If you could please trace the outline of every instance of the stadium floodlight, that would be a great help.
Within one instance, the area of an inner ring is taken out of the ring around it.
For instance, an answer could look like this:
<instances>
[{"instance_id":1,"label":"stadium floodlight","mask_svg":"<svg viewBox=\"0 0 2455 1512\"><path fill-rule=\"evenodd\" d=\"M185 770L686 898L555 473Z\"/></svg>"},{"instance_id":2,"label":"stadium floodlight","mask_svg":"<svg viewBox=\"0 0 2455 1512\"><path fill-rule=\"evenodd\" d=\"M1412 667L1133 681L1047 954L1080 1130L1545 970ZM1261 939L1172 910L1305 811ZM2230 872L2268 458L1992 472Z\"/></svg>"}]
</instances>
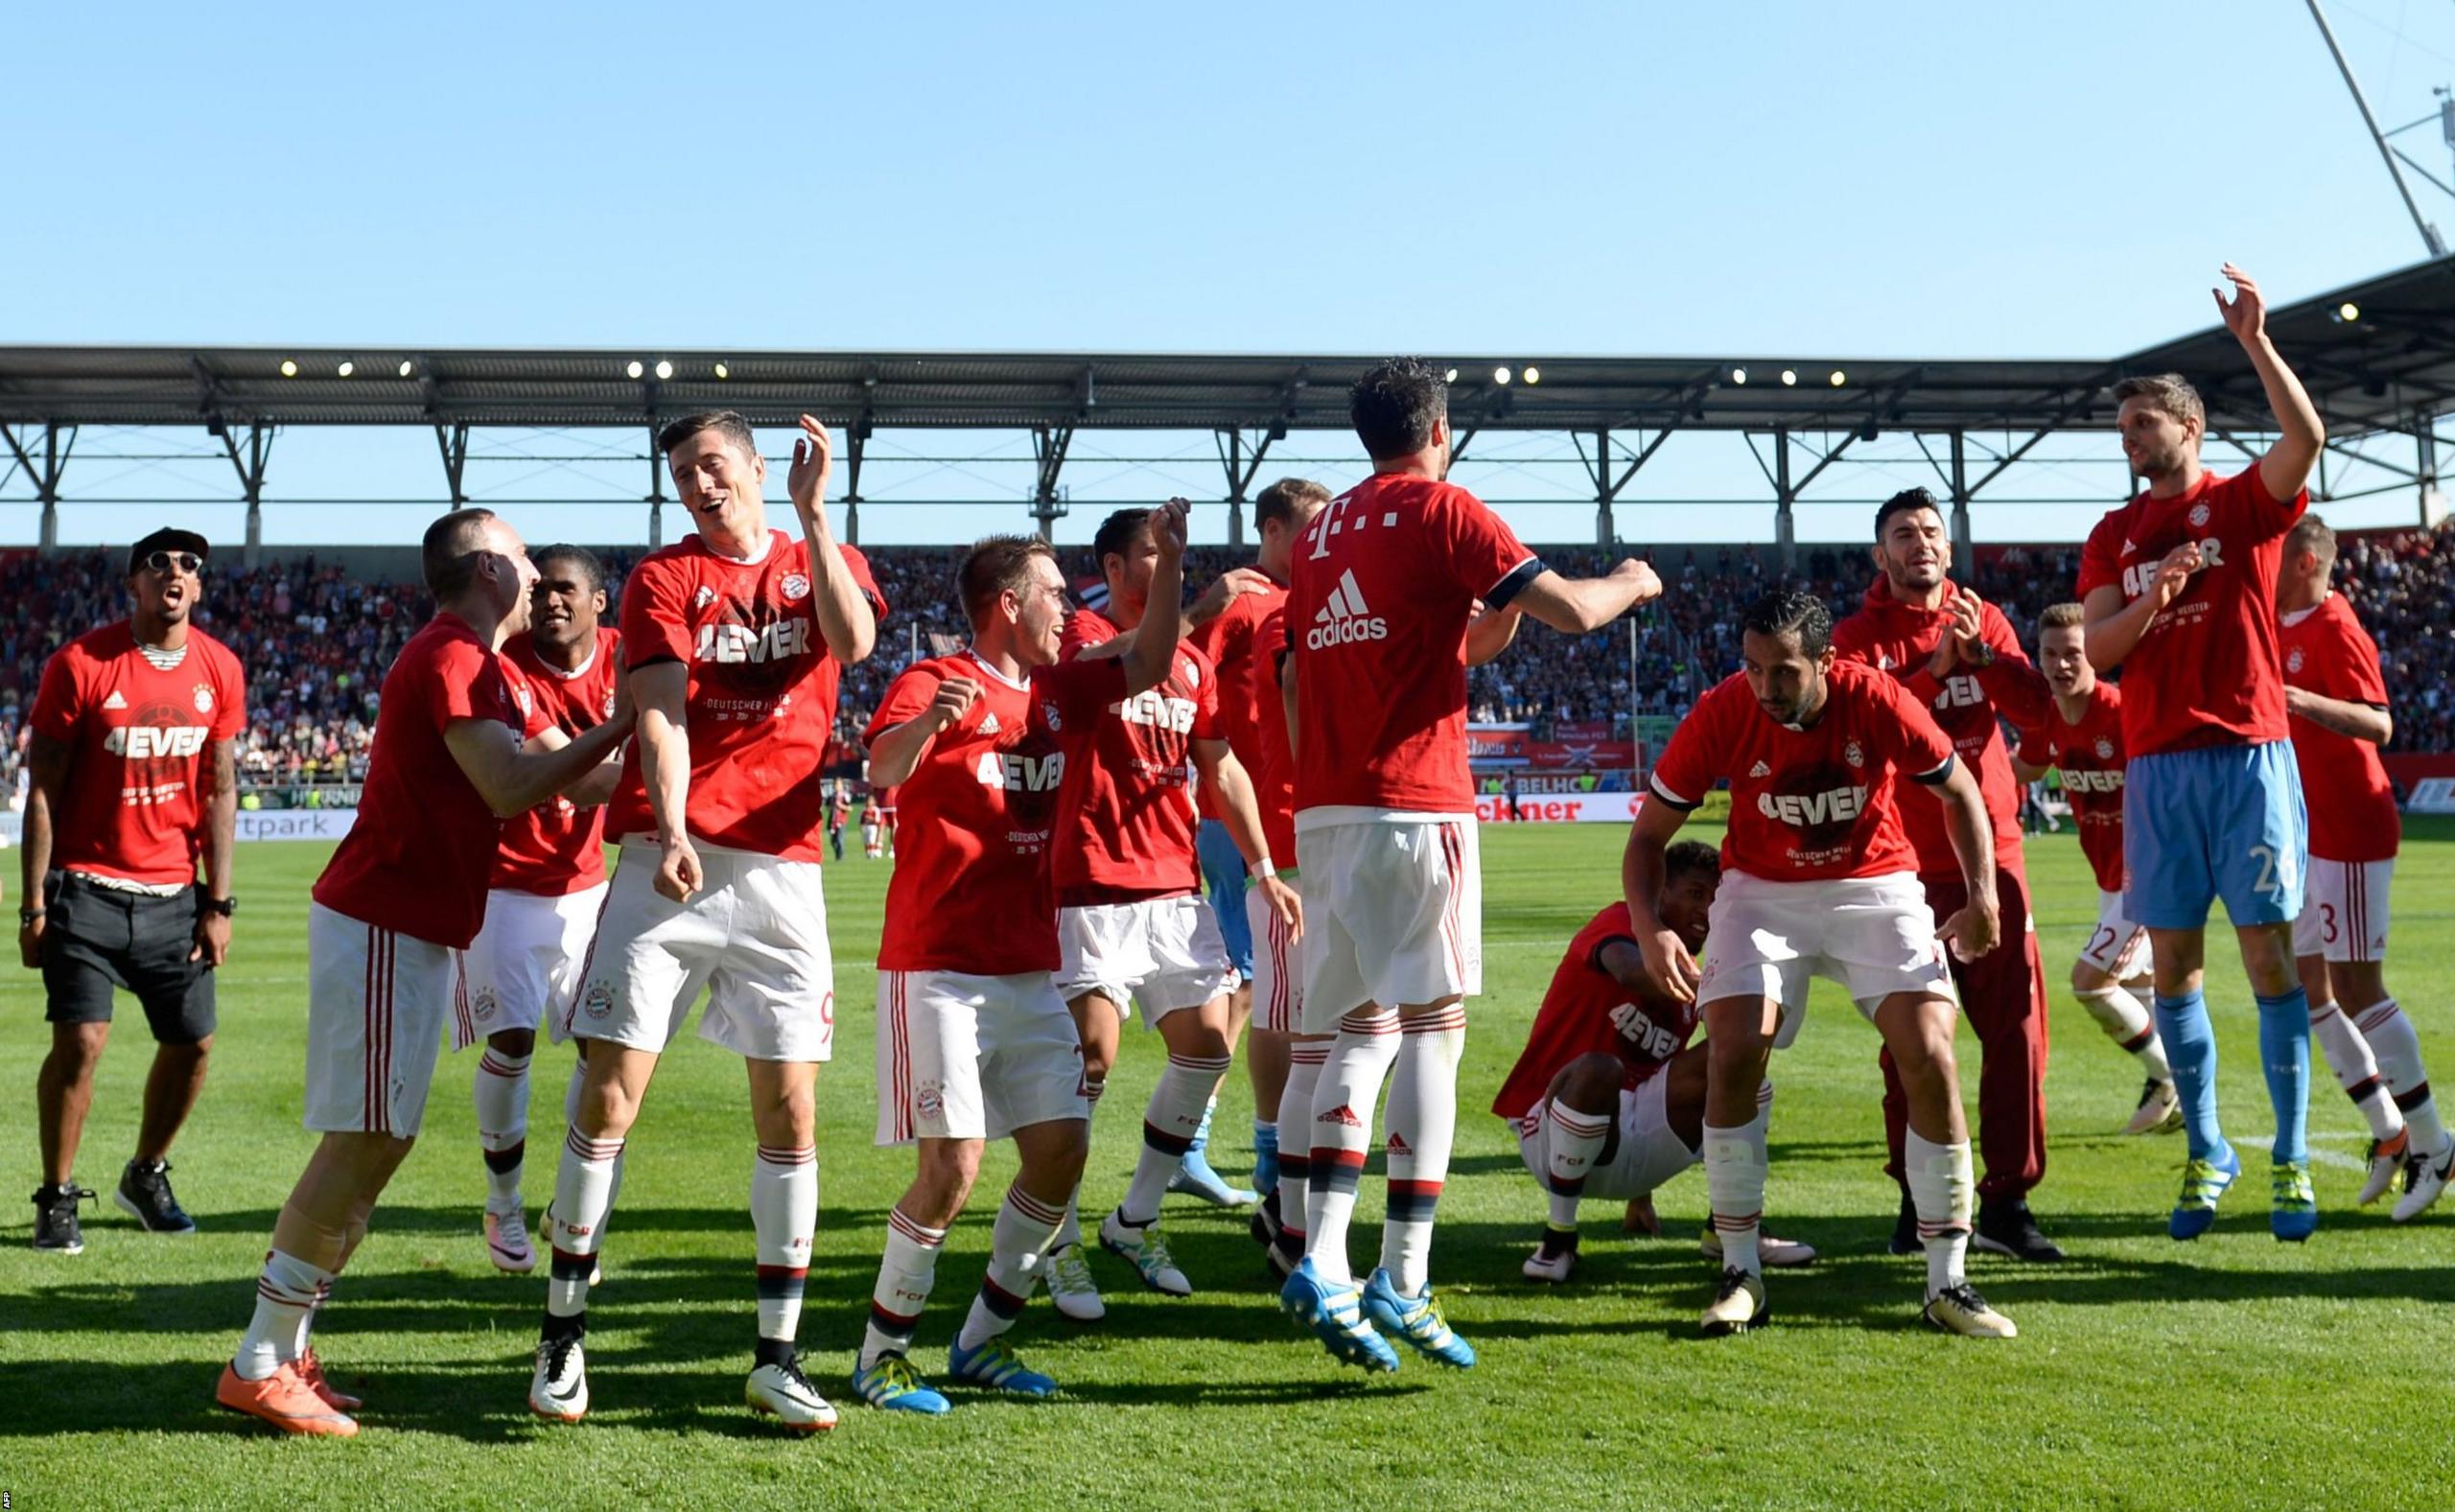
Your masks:
<instances>
[{"instance_id":1,"label":"stadium floodlight","mask_svg":"<svg viewBox=\"0 0 2455 1512\"><path fill-rule=\"evenodd\" d=\"M2348 301L2339 306L2336 313L2340 320L2347 323L2356 322L2360 317L2359 307L2354 303Z\"/></svg>"},{"instance_id":2,"label":"stadium floodlight","mask_svg":"<svg viewBox=\"0 0 2455 1512\"><path fill-rule=\"evenodd\" d=\"M729 378L729 371L726 363L719 361L713 364L713 375L717 380L722 381Z\"/></svg>"},{"instance_id":3,"label":"stadium floodlight","mask_svg":"<svg viewBox=\"0 0 2455 1512\"><path fill-rule=\"evenodd\" d=\"M1495 383L1502 385L1507 385L1511 380L1511 370L1506 366L1499 366L1494 371L1493 378Z\"/></svg>"},{"instance_id":4,"label":"stadium floodlight","mask_svg":"<svg viewBox=\"0 0 2455 1512\"><path fill-rule=\"evenodd\" d=\"M397 376L402 379L407 379L411 377L414 371L414 363L412 360L405 359L399 362L397 369Z\"/></svg>"},{"instance_id":5,"label":"stadium floodlight","mask_svg":"<svg viewBox=\"0 0 2455 1512\"><path fill-rule=\"evenodd\" d=\"M1530 365L1523 369L1522 377L1525 384L1531 385L1540 383L1540 372L1537 367Z\"/></svg>"},{"instance_id":6,"label":"stadium floodlight","mask_svg":"<svg viewBox=\"0 0 2455 1512\"><path fill-rule=\"evenodd\" d=\"M1454 384L1457 380L1460 372L1455 366L1445 369L1444 382Z\"/></svg>"},{"instance_id":7,"label":"stadium floodlight","mask_svg":"<svg viewBox=\"0 0 2455 1512\"><path fill-rule=\"evenodd\" d=\"M643 378L644 371L643 365L640 361L634 360L627 364L625 371L630 379L637 380Z\"/></svg>"},{"instance_id":8,"label":"stadium floodlight","mask_svg":"<svg viewBox=\"0 0 2455 1512\"><path fill-rule=\"evenodd\" d=\"M660 360L656 364L654 369L656 377L661 381L669 380L673 372L672 363L668 361Z\"/></svg>"},{"instance_id":9,"label":"stadium floodlight","mask_svg":"<svg viewBox=\"0 0 2455 1512\"><path fill-rule=\"evenodd\" d=\"M345 379L350 378L354 372L354 361L344 360L339 364L337 371L339 377Z\"/></svg>"},{"instance_id":10,"label":"stadium floodlight","mask_svg":"<svg viewBox=\"0 0 2455 1512\"><path fill-rule=\"evenodd\" d=\"M1797 382L1797 374L1794 369L1785 368L1780 373L1781 382L1787 386L1794 386Z\"/></svg>"},{"instance_id":11,"label":"stadium floodlight","mask_svg":"<svg viewBox=\"0 0 2455 1512\"><path fill-rule=\"evenodd\" d=\"M1829 376L1829 383L1835 387L1843 386L1846 381L1846 374L1841 369L1834 369Z\"/></svg>"},{"instance_id":12,"label":"stadium floodlight","mask_svg":"<svg viewBox=\"0 0 2455 1512\"><path fill-rule=\"evenodd\" d=\"M284 378L294 378L298 371L298 365L294 360L285 359L280 365L280 372Z\"/></svg>"},{"instance_id":13,"label":"stadium floodlight","mask_svg":"<svg viewBox=\"0 0 2455 1512\"><path fill-rule=\"evenodd\" d=\"M1730 375L1730 381L1734 385L1742 386L1748 382L1747 370L1742 366L1732 368Z\"/></svg>"}]
</instances>

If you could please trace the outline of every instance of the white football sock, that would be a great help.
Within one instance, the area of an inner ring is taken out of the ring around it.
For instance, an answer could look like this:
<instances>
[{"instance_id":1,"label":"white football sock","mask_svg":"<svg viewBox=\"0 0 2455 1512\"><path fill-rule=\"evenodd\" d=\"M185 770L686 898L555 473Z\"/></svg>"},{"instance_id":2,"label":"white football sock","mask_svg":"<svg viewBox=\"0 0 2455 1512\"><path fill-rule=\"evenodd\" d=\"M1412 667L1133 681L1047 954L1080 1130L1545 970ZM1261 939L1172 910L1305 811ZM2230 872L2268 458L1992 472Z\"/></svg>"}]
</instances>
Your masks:
<instances>
[{"instance_id":1,"label":"white football sock","mask_svg":"<svg viewBox=\"0 0 2455 1512\"><path fill-rule=\"evenodd\" d=\"M1457 1110L1457 1074L1463 1044L1465 1012L1462 1003L1400 1019L1399 1046L1390 1077L1386 1150L1388 1195L1380 1265L1402 1296L1418 1296L1428 1284L1429 1257L1437 1211L1454 1144Z\"/></svg>"},{"instance_id":2,"label":"white football sock","mask_svg":"<svg viewBox=\"0 0 2455 1512\"><path fill-rule=\"evenodd\" d=\"M488 1209L499 1214L508 1214L521 1207L531 1057L513 1057L488 1046L482 1053L474 1076L473 1096L479 1142L489 1178Z\"/></svg>"},{"instance_id":3,"label":"white football sock","mask_svg":"<svg viewBox=\"0 0 2455 1512\"><path fill-rule=\"evenodd\" d=\"M959 1348L973 1350L1011 1328L1039 1283L1041 1264L1053 1246L1064 1213L1017 1187L1010 1187L994 1223L992 1255L982 1285L957 1338Z\"/></svg>"},{"instance_id":4,"label":"white football sock","mask_svg":"<svg viewBox=\"0 0 2455 1512\"><path fill-rule=\"evenodd\" d=\"M1394 1011L1372 1012L1368 1006L1344 1017L1318 1081L1313 1103L1305 1221L1306 1255L1322 1280L1336 1287L1353 1283L1347 1249L1348 1230L1381 1086L1399 1049L1399 1021Z\"/></svg>"},{"instance_id":5,"label":"white football sock","mask_svg":"<svg viewBox=\"0 0 2455 1512\"><path fill-rule=\"evenodd\" d=\"M2380 1073L2379 1064L2361 1031L2341 1012L2336 1002L2313 1003L2308 1012L2309 1030L2334 1078L2368 1123L2374 1140L2393 1141L2406 1125Z\"/></svg>"},{"instance_id":6,"label":"white football sock","mask_svg":"<svg viewBox=\"0 0 2455 1512\"><path fill-rule=\"evenodd\" d=\"M1293 1248L1300 1255L1306 1232L1314 1099L1333 1045L1330 1040L1297 1040L1290 1043L1288 1077L1280 1097L1278 1128L1280 1167L1279 1193L1281 1228L1293 1237Z\"/></svg>"},{"instance_id":7,"label":"white football sock","mask_svg":"<svg viewBox=\"0 0 2455 1512\"><path fill-rule=\"evenodd\" d=\"M907 1354L922 1311L934 1285L935 1267L947 1230L923 1226L906 1218L899 1207L890 1210L888 1233L874 1291L870 1316L857 1361L857 1369L870 1368L882 1354Z\"/></svg>"},{"instance_id":8,"label":"white football sock","mask_svg":"<svg viewBox=\"0 0 2455 1512\"><path fill-rule=\"evenodd\" d=\"M1555 1097L1544 1108L1549 1202L1548 1226L1570 1234L1577 1231L1578 1206L1588 1175L1606 1143L1613 1114L1582 1114Z\"/></svg>"},{"instance_id":9,"label":"white football sock","mask_svg":"<svg viewBox=\"0 0 2455 1512\"><path fill-rule=\"evenodd\" d=\"M243 1380L257 1381L273 1375L280 1365L295 1360L302 1351L310 1317L321 1290L331 1282L334 1274L276 1249L269 1253L259 1277L256 1308L232 1361L237 1373Z\"/></svg>"},{"instance_id":10,"label":"white football sock","mask_svg":"<svg viewBox=\"0 0 2455 1512\"><path fill-rule=\"evenodd\" d=\"M610 1209L623 1139L591 1140L574 1126L568 1128L557 1175L556 1191L547 1226L551 1252L547 1309L551 1316L572 1316L585 1312L588 1283L602 1239L603 1224Z\"/></svg>"},{"instance_id":11,"label":"white football sock","mask_svg":"<svg viewBox=\"0 0 2455 1512\"><path fill-rule=\"evenodd\" d=\"M2449 1134L2435 1106L2416 1032L2395 998L2388 998L2360 1012L2357 1021L2406 1124L2420 1136L2424 1149L2444 1149Z\"/></svg>"},{"instance_id":12,"label":"white football sock","mask_svg":"<svg viewBox=\"0 0 2455 1512\"><path fill-rule=\"evenodd\" d=\"M1931 1299L1939 1292L1965 1280L1965 1253L1970 1233L1974 1190L1974 1167L1970 1144L1965 1140L1949 1146L1934 1144L1911 1129L1906 1132L1904 1164L1928 1264L1927 1298Z\"/></svg>"},{"instance_id":13,"label":"white football sock","mask_svg":"<svg viewBox=\"0 0 2455 1512\"><path fill-rule=\"evenodd\" d=\"M1226 1054L1214 1058L1181 1057L1172 1053L1150 1097L1143 1128L1143 1142L1132 1180L1119 1211L1128 1223L1140 1227L1157 1221L1169 1180L1178 1173L1196 1132L1204 1123L1210 1100L1231 1060Z\"/></svg>"},{"instance_id":14,"label":"white football sock","mask_svg":"<svg viewBox=\"0 0 2455 1512\"><path fill-rule=\"evenodd\" d=\"M758 1338L791 1341L796 1335L813 1240L818 1202L818 1187L814 1146L786 1149L759 1146L750 1185L750 1206L756 1231Z\"/></svg>"}]
</instances>

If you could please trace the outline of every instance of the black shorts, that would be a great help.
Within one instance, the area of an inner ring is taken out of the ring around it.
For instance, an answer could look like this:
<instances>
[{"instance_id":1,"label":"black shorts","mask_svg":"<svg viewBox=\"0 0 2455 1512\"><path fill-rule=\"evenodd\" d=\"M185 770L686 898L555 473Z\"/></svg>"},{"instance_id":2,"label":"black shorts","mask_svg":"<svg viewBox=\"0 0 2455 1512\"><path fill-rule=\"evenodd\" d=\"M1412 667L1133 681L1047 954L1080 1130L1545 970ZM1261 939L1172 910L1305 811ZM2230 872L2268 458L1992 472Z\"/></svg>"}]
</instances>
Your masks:
<instances>
[{"instance_id":1,"label":"black shorts","mask_svg":"<svg viewBox=\"0 0 2455 1512\"><path fill-rule=\"evenodd\" d=\"M214 971L202 961L191 961L199 896L195 889L161 897L105 888L74 873L55 872L48 880L42 971L47 996L47 1019L54 1023L109 1022L116 987L136 994L158 1043L194 1044L213 1034L217 1023Z\"/></svg>"}]
</instances>

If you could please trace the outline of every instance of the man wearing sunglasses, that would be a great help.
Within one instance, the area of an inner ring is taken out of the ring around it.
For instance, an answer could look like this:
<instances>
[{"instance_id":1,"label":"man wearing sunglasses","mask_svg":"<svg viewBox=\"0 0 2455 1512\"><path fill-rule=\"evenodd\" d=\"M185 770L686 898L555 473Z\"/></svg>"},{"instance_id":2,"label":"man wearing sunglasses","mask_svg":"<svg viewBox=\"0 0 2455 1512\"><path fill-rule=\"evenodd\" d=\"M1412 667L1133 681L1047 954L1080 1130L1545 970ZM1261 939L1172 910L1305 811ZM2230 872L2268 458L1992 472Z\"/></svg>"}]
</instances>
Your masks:
<instances>
[{"instance_id":1,"label":"man wearing sunglasses","mask_svg":"<svg viewBox=\"0 0 2455 1512\"><path fill-rule=\"evenodd\" d=\"M76 1185L72 1172L119 988L137 996L157 1042L135 1149L115 1193L116 1202L151 1233L192 1234L196 1226L172 1195L167 1153L200 1091L216 1022L215 971L230 942L236 788L233 739L245 726L243 670L230 650L191 625L208 543L195 532L164 527L137 542L128 558L132 615L65 644L46 664L31 720L20 921L21 960L42 973L54 1042L37 1077L37 1115L44 1184L35 1192L36 1250L74 1255L83 1248L77 1204L96 1195Z\"/></svg>"}]
</instances>

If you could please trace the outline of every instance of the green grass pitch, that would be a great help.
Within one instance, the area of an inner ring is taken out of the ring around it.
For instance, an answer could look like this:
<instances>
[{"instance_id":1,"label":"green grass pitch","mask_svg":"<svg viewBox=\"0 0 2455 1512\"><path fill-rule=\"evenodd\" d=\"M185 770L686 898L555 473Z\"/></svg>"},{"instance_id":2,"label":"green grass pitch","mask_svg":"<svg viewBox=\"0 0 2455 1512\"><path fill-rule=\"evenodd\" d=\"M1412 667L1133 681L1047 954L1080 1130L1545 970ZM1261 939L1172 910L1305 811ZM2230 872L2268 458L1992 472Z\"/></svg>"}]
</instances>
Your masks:
<instances>
[{"instance_id":1,"label":"green grass pitch","mask_svg":"<svg viewBox=\"0 0 2455 1512\"><path fill-rule=\"evenodd\" d=\"M240 920L210 1084L174 1160L199 1238L148 1239L104 1199L80 1258L35 1255L27 1203L0 1208L0 1505L1359 1506L2446 1506L2455 1474L2443 1418L2455 1338L2455 1211L2403 1228L2351 1206L2362 1128L2322 1067L2311 1096L2323 1227L2306 1247L2271 1241L2256 1161L2208 1239L2179 1246L2163 1234L2183 1145L2116 1136L2139 1086L2133 1067L2058 989L2050 1078L2051 1168L2034 1205L2071 1260L2040 1269L1975 1256L1974 1278L2022 1328L2008 1344L1946 1339L1916 1325L1920 1262L1882 1255L1895 1202L1881 1174L1876 1035L1823 984L1799 1046L1777 1058L1768 1224L1823 1249L1812 1271L1774 1275L1775 1328L1730 1341L1694 1337L1711 1274L1694 1247L1706 1198L1696 1173L1658 1196L1670 1238L1625 1241L1603 1204L1589 1205L1584 1268L1571 1290L1537 1290L1517 1272L1543 1208L1500 1122L1485 1113L1566 938L1615 889L1618 829L1493 828L1485 837L1487 995L1473 1005L1459 1135L1434 1261L1451 1320L1483 1354L1471 1375L1441 1374L1419 1361L1371 1382L1336 1368L1276 1311L1242 1217L1170 1201L1168 1232L1200 1294L1177 1301L1130 1291L1121 1267L1094 1255L1112 1308L1104 1327L1073 1330L1036 1301L1015 1338L1066 1390L1053 1405L962 1398L947 1420L890 1419L853 1403L846 1385L888 1208L909 1175L909 1154L872 1149L872 961L887 868L855 860L830 871L841 1002L838 1059L820 1077L822 1215L801 1339L810 1374L845 1409L833 1434L793 1440L741 1405L754 1314L746 1193L754 1144L736 1059L691 1037L667 1059L636 1131L592 1315L593 1417L578 1428L540 1425L524 1405L543 1281L495 1274L478 1238L482 1181L468 1098L473 1058L445 1058L421 1145L392 1187L317 1336L335 1378L370 1401L355 1443L285 1442L210 1405L211 1384L246 1317L271 1221L310 1145L300 1128L305 892L324 855L304 846L242 848ZM2449 926L2455 826L2415 825L2397 881L2396 985L2443 1074L2455 1077ZM14 971L0 987L0 1142L23 1192L36 1184L32 1084L46 1037L35 978ZM79 1172L106 1195L129 1149L151 1040L125 998ZM1010 1154L994 1151L971 1214L950 1239L915 1360L934 1370L976 1283ZM2044 953L2057 987L2093 915L2093 890L2069 831L2030 844ZM2210 975L2230 1129L2267 1131L2248 990L2220 941ZM1096 1212L1123 1190L1159 1046L1132 1031L1096 1138L1085 1207ZM540 1054L527 1181L532 1213L551 1192L564 1062ZM1226 1086L1215 1147L1223 1170L1246 1170L1249 1098L1240 1067ZM1368 1178L1356 1244L1375 1243L1377 1178Z\"/></svg>"}]
</instances>

